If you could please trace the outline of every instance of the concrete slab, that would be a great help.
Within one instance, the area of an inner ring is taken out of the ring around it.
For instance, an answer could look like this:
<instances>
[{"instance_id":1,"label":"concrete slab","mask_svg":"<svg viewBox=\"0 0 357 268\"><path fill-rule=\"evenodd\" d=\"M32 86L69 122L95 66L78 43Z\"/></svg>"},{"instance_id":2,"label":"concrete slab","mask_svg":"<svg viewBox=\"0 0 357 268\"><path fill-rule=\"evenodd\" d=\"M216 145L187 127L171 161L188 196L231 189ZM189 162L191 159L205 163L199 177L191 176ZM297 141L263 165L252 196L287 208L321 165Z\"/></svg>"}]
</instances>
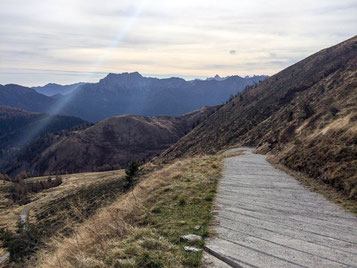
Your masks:
<instances>
[{"instance_id":1,"label":"concrete slab","mask_svg":"<svg viewBox=\"0 0 357 268\"><path fill-rule=\"evenodd\" d=\"M202 258L202 268L229 268L232 267L219 259L206 252L204 252Z\"/></svg>"},{"instance_id":2,"label":"concrete slab","mask_svg":"<svg viewBox=\"0 0 357 268\"><path fill-rule=\"evenodd\" d=\"M267 161L263 155L254 154L250 148L242 148L246 154L225 159L225 166L222 178L219 185L214 210L216 236L205 242L207 248L241 267L357 267L357 217L327 200L322 196L309 190L291 176L275 168ZM211 266L204 267L225 267L215 263L215 257L210 257ZM233 149L226 153L234 152Z\"/></svg>"}]
</instances>

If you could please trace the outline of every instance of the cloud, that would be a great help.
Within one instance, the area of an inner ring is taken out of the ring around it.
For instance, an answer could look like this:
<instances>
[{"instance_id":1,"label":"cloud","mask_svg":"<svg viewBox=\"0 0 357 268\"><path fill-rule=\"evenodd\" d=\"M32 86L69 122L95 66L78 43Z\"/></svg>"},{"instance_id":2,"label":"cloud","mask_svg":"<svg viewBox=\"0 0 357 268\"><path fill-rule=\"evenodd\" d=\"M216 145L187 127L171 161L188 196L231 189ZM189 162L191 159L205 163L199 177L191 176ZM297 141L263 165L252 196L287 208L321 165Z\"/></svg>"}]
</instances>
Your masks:
<instances>
[{"instance_id":1,"label":"cloud","mask_svg":"<svg viewBox=\"0 0 357 268\"><path fill-rule=\"evenodd\" d=\"M11 82L31 84L38 84L38 80L50 82L55 77L48 74L45 70L73 71L73 75L60 76L63 83L77 79L82 80L87 78L87 73L95 72L99 73L133 71L160 75L170 73L185 76L209 76L213 73L228 75L272 74L305 57L321 49L342 41L354 35L357 27L357 6L355 0L341 0L337 2L330 0L295 0L291 1L275 0L268 1L262 0L243 1L229 0L216 1L210 0L190 0L172 1L148 0L136 1L94 0L54 0L50 1L40 0L0 0L0 84ZM31 77L22 80L21 75L5 75L8 71L20 67L24 69L33 68L40 69ZM44 70L41 77L39 71Z\"/></svg>"}]
</instances>

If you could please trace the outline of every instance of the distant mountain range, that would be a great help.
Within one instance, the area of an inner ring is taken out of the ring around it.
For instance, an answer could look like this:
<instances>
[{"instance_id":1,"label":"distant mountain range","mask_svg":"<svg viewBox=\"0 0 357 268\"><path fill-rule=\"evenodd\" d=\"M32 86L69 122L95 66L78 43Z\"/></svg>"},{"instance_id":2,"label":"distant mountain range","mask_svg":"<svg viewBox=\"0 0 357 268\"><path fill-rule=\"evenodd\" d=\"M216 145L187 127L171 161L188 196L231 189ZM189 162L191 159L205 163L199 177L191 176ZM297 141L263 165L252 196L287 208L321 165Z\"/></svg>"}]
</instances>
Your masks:
<instances>
[{"instance_id":1,"label":"distant mountain range","mask_svg":"<svg viewBox=\"0 0 357 268\"><path fill-rule=\"evenodd\" d=\"M243 90L247 86L258 83L266 78L266 76L241 77L237 76L232 76L224 78L217 77L207 80L198 80L186 81L180 78L161 79L144 77L135 71L135 73L109 74L97 83L81 83L65 86L50 84L43 87L28 88L12 84L0 86L0 105L4 105L16 107L31 111L75 116L91 122L99 121L109 117L127 114L150 116L167 115L181 115L205 106L219 105L225 102L232 96Z\"/></svg>"},{"instance_id":2,"label":"distant mountain range","mask_svg":"<svg viewBox=\"0 0 357 268\"><path fill-rule=\"evenodd\" d=\"M86 83L81 82L79 83L72 84L70 85L61 85L53 83L50 83L44 86L32 87L35 91L41 94L51 97L58 95L66 95L71 93L79 87Z\"/></svg>"},{"instance_id":3,"label":"distant mountain range","mask_svg":"<svg viewBox=\"0 0 357 268\"><path fill-rule=\"evenodd\" d=\"M218 74L213 77L210 77L205 80L208 81L215 80L218 81L223 81L230 77L231 76L224 77L220 77ZM245 77L248 78L250 77Z\"/></svg>"},{"instance_id":4,"label":"distant mountain range","mask_svg":"<svg viewBox=\"0 0 357 268\"><path fill-rule=\"evenodd\" d=\"M48 112L55 104L56 100L41 94L35 91L34 89L13 84L7 84L6 86L0 85L0 105L14 107L34 112Z\"/></svg>"}]
</instances>

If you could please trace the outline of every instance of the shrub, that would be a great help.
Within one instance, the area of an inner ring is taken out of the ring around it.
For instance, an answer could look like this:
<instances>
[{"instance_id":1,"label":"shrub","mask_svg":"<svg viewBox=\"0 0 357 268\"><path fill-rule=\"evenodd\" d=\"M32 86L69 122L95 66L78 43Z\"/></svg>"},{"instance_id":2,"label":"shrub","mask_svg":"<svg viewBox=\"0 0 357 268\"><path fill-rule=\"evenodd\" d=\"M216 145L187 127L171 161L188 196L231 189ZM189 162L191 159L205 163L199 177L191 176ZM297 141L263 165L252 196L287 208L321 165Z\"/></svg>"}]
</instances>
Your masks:
<instances>
[{"instance_id":1,"label":"shrub","mask_svg":"<svg viewBox=\"0 0 357 268\"><path fill-rule=\"evenodd\" d=\"M135 160L134 160L132 161L131 161L127 168L125 170L126 176L125 178L127 182L127 186L129 187L133 185L134 179L137 175L138 174L140 165L141 165L139 161Z\"/></svg>"},{"instance_id":2,"label":"shrub","mask_svg":"<svg viewBox=\"0 0 357 268\"><path fill-rule=\"evenodd\" d=\"M211 201L214 199L214 195L211 193L212 194L208 194L205 198L205 200L210 202Z\"/></svg>"},{"instance_id":3,"label":"shrub","mask_svg":"<svg viewBox=\"0 0 357 268\"><path fill-rule=\"evenodd\" d=\"M14 186L10 187L9 191L11 199L15 202L21 205L28 203L30 200L28 196L29 193L37 193L50 188L59 186L62 182L62 181L61 177L57 176L56 177L53 181L51 177L49 177L45 180L27 183L21 178L20 177L13 181L15 184Z\"/></svg>"},{"instance_id":4,"label":"shrub","mask_svg":"<svg viewBox=\"0 0 357 268\"><path fill-rule=\"evenodd\" d=\"M10 260L14 261L14 260L18 261L34 253L36 249L39 245L39 239L40 235L35 227L30 225L25 230L20 223L18 233L14 233L8 230L4 229L0 229L0 239L3 243L3 246L7 248L10 254Z\"/></svg>"},{"instance_id":5,"label":"shrub","mask_svg":"<svg viewBox=\"0 0 357 268\"><path fill-rule=\"evenodd\" d=\"M334 116L339 112L339 109L334 106L331 106L329 110L329 111L333 117Z\"/></svg>"},{"instance_id":6,"label":"shrub","mask_svg":"<svg viewBox=\"0 0 357 268\"><path fill-rule=\"evenodd\" d=\"M184 197L180 197L179 200L179 205L181 206L185 206L186 205L186 201Z\"/></svg>"}]
</instances>

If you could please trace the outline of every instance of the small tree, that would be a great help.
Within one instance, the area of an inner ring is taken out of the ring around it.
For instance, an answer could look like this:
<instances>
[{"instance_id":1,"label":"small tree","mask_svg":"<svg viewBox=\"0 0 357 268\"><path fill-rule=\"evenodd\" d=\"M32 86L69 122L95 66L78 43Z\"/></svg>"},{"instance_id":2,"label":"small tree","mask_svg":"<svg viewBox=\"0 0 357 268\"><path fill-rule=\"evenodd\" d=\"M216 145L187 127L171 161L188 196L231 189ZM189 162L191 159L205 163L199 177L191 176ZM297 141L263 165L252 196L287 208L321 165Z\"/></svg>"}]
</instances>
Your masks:
<instances>
[{"instance_id":1,"label":"small tree","mask_svg":"<svg viewBox=\"0 0 357 268\"><path fill-rule=\"evenodd\" d=\"M134 180L134 177L136 177L138 173L140 165L140 162L136 160L132 160L134 161L131 161L126 169L125 168L126 177L125 177L128 184L126 185L129 187L133 184Z\"/></svg>"}]
</instances>

